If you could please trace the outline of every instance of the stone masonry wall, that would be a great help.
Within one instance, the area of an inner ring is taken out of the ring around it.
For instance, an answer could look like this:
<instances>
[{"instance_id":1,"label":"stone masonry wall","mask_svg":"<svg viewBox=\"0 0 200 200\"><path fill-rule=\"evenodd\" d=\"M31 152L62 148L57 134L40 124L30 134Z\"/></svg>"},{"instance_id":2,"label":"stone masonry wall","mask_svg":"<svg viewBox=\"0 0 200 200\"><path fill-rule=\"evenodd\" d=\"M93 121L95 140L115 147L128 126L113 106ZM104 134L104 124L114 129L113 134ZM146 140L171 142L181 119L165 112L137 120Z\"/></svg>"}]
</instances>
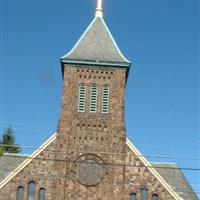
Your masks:
<instances>
[{"instance_id":1,"label":"stone masonry wall","mask_svg":"<svg viewBox=\"0 0 200 200\"><path fill-rule=\"evenodd\" d=\"M35 200L38 200L38 192L40 188L45 188L46 190L46 199L49 200L53 200L51 194L53 190L52 184L55 177L55 175L52 170L53 170L53 166L55 158L55 140L24 168L16 175L1 189L0 190L0 200L16 200L16 192L18 187L20 186L24 187L24 199L22 200L27 200L28 184L28 183L32 181L36 184Z\"/></svg>"},{"instance_id":2,"label":"stone masonry wall","mask_svg":"<svg viewBox=\"0 0 200 200\"><path fill-rule=\"evenodd\" d=\"M138 200L140 199L140 191L141 187L147 187L149 200L154 193L158 194L160 200L172 200L174 199L149 170L129 148L126 144L126 139L124 117L124 105L126 74L126 69L120 68L114 68L75 66L67 65L64 69L64 74L61 115L58 125L56 140L53 142L12 179L4 188L0 190L0 200L15 200L17 187L23 186L25 190L24 200L27 200L27 186L30 181L35 181L36 187L35 200L38 200L38 190L43 186L46 190L46 200L122 200L129 200L131 192L135 192ZM86 86L86 109L84 113L77 112L79 86L83 82ZM102 98L102 88L105 84L109 86L110 90L109 99L109 114L101 114ZM98 89L97 96L97 113L89 113L90 89L92 84L96 84Z\"/></svg>"},{"instance_id":3,"label":"stone masonry wall","mask_svg":"<svg viewBox=\"0 0 200 200\"><path fill-rule=\"evenodd\" d=\"M107 68L101 68L77 66L65 66L64 73L63 93L62 102L62 111L58 128L57 148L63 151L56 154L57 158L66 160L66 163L59 164L55 162L55 171L60 171L58 172L67 178L63 180L61 186L56 187L57 191L61 191L61 187L64 185L66 189L62 191L62 198L54 196L54 199L93 199L101 199L103 194L105 200L120 198L123 199L122 195L124 178L123 168L113 165L113 163L121 164L125 162L126 138L124 127L124 97L125 89L126 69ZM102 94L102 88L105 84L109 86L110 92L109 114L101 114ZM84 114L77 111L79 87L83 82L86 86L86 106ZM97 113L89 113L90 89L93 84L97 85ZM99 162L98 159L103 162L100 165L96 164L96 167L101 169L103 174L96 174L92 172L88 175L89 164L84 162L88 160L91 162ZM94 181L100 179L96 185L88 186L87 182ZM88 179L81 182L79 179L87 179L85 176L89 176ZM80 161L75 161L79 158L80 156ZM58 186L58 183L53 184ZM81 169L86 168L86 170Z\"/></svg>"}]
</instances>

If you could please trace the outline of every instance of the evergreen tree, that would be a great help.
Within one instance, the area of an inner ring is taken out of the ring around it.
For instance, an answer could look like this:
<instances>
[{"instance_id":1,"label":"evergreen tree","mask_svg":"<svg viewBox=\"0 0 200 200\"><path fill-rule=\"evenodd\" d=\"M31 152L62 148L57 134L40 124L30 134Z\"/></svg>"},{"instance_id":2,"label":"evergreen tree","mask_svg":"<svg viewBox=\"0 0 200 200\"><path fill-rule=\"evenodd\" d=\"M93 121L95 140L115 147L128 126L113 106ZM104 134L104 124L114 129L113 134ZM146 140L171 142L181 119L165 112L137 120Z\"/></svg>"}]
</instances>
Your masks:
<instances>
[{"instance_id":1,"label":"evergreen tree","mask_svg":"<svg viewBox=\"0 0 200 200\"><path fill-rule=\"evenodd\" d=\"M15 144L15 137L14 132L11 126L9 126L4 132L2 138L2 142L1 140L0 144L2 144L0 149L0 155L1 153L1 152L6 153L6 152L9 153L17 153L21 152L21 147L19 145Z\"/></svg>"},{"instance_id":2,"label":"evergreen tree","mask_svg":"<svg viewBox=\"0 0 200 200\"><path fill-rule=\"evenodd\" d=\"M3 154L3 149L1 145L2 143L0 138L0 158Z\"/></svg>"}]
</instances>

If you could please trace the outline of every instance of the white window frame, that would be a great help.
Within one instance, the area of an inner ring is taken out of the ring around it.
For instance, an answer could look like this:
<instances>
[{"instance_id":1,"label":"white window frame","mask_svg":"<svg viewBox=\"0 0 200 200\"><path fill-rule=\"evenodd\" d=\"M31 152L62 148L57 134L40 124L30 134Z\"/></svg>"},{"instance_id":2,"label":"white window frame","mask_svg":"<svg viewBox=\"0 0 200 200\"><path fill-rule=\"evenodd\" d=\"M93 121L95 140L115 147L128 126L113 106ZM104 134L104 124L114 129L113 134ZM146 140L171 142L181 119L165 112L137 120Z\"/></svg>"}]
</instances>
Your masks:
<instances>
[{"instance_id":1,"label":"white window frame","mask_svg":"<svg viewBox=\"0 0 200 200\"><path fill-rule=\"evenodd\" d=\"M98 89L96 84L93 84L91 87L90 93L91 91L90 98L90 113L96 113L97 111L97 95Z\"/></svg>"},{"instance_id":2,"label":"white window frame","mask_svg":"<svg viewBox=\"0 0 200 200\"><path fill-rule=\"evenodd\" d=\"M81 113L85 112L85 103L86 89L86 85L84 84L80 84L79 89L78 104L78 112L83 112Z\"/></svg>"},{"instance_id":3,"label":"white window frame","mask_svg":"<svg viewBox=\"0 0 200 200\"><path fill-rule=\"evenodd\" d=\"M104 114L108 114L109 112L109 97L110 89L108 85L104 85L102 88L102 108L101 112Z\"/></svg>"}]
</instances>

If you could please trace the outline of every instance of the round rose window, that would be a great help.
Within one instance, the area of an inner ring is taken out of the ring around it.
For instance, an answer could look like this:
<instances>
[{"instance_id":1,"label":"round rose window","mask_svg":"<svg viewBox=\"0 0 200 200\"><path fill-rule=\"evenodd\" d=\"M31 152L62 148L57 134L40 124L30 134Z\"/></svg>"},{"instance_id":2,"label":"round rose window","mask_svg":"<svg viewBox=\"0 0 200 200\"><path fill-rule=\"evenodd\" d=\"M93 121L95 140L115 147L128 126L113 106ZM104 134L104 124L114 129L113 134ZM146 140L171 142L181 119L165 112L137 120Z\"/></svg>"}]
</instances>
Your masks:
<instances>
[{"instance_id":1,"label":"round rose window","mask_svg":"<svg viewBox=\"0 0 200 200\"><path fill-rule=\"evenodd\" d=\"M77 158L77 159L73 164L72 171L73 175L77 180L80 183L87 186L94 186L100 183L102 180L105 174L105 164L103 160L99 157L95 155L91 154L85 154L81 156Z\"/></svg>"}]
</instances>

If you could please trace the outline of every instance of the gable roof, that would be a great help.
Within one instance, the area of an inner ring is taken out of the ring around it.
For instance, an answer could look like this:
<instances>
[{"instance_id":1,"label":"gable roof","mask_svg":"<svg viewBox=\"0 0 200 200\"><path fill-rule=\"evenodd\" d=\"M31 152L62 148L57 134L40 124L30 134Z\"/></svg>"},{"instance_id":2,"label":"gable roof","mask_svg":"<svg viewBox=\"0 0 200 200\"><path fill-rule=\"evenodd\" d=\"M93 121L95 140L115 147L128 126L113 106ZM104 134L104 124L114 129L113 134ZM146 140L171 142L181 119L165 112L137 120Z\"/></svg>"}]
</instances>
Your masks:
<instances>
[{"instance_id":1,"label":"gable roof","mask_svg":"<svg viewBox=\"0 0 200 200\"><path fill-rule=\"evenodd\" d=\"M61 62L63 63L86 64L102 65L129 67L130 65L130 61L129 61L124 57L116 43L103 18L101 17L95 17L86 30L72 49L71 51L62 57L61 58Z\"/></svg>"},{"instance_id":2,"label":"gable roof","mask_svg":"<svg viewBox=\"0 0 200 200\"><path fill-rule=\"evenodd\" d=\"M16 154L6 153L5 152L1 158L0 156L0 181L1 181L5 178L19 166L28 156L29 155Z\"/></svg>"},{"instance_id":3,"label":"gable roof","mask_svg":"<svg viewBox=\"0 0 200 200\"><path fill-rule=\"evenodd\" d=\"M174 190L178 195L184 199L191 200L198 200L198 198L197 196L188 182L183 174L181 170L177 165L178 164L170 163L151 163L151 164L156 170L165 180Z\"/></svg>"},{"instance_id":4,"label":"gable roof","mask_svg":"<svg viewBox=\"0 0 200 200\"><path fill-rule=\"evenodd\" d=\"M198 200L198 198L188 182L181 171L177 166L176 164L158 163L150 163L142 156L137 157L143 162L145 166L147 166L152 173L160 182L172 195L175 199L180 200L186 199L189 200ZM56 139L56 133L55 133L30 156L26 155L14 154L4 154L0 159L0 189L6 185L11 179L25 167L38 155L49 145ZM142 155L130 141L127 137L126 145L137 155Z\"/></svg>"},{"instance_id":5,"label":"gable roof","mask_svg":"<svg viewBox=\"0 0 200 200\"><path fill-rule=\"evenodd\" d=\"M33 152L30 156L26 157L27 158L23 160L20 162L19 160L19 164L17 167L16 165L13 171L11 171L7 172L8 175L7 176L3 175L6 177L1 180L0 181L0 189L4 187L12 178L22 170L33 160L44 150L56 139L56 133L54 133L51 137L42 144L37 150ZM2 174L4 173L2 169L2 172L0 174L2 173ZM1 167L0 170L1 172Z\"/></svg>"},{"instance_id":6,"label":"gable roof","mask_svg":"<svg viewBox=\"0 0 200 200\"><path fill-rule=\"evenodd\" d=\"M146 159L133 144L134 143L130 143L132 142L127 138L126 144L135 155L138 155L138 157L140 160L149 170L163 186L174 198L176 200L183 200L175 191L166 181L155 169Z\"/></svg>"}]
</instances>

